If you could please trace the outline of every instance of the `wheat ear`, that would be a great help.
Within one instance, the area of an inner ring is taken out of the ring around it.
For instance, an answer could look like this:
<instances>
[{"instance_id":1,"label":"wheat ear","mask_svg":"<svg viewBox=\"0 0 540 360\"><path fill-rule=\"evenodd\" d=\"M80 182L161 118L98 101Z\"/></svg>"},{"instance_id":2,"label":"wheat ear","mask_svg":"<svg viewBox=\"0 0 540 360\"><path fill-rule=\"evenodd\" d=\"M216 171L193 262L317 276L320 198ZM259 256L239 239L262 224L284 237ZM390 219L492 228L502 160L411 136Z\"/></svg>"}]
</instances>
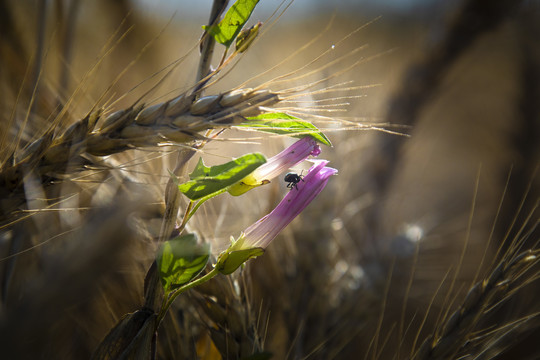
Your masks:
<instances>
[{"instance_id":1,"label":"wheat ear","mask_svg":"<svg viewBox=\"0 0 540 360\"><path fill-rule=\"evenodd\" d=\"M206 96L196 99L195 94L184 94L165 102L150 106L140 105L117 111L104 117L101 111L92 112L83 119L73 124L62 133L56 136L52 129L20 151L15 151L0 167L0 193L15 200L1 207L0 222L4 222L14 210L25 203L21 197L25 175L32 172L42 179L42 184L46 185L52 181L72 172L83 169L82 165L92 163L92 157L110 155L131 149L151 147L166 143L191 145L197 140L204 139L200 132L211 129L222 128L244 121L245 117L258 115L264 110L260 108L274 105L280 101L279 94L267 90L237 89L217 95Z\"/></svg>"},{"instance_id":2,"label":"wheat ear","mask_svg":"<svg viewBox=\"0 0 540 360\"><path fill-rule=\"evenodd\" d=\"M523 274L528 271L538 263L540 250L526 250L512 257L503 258L487 278L477 283L471 287L460 307L445 321L438 333L428 336L412 358L418 360L452 358L470 342L473 328L486 314L502 304L506 300L510 298L514 290L518 289L527 279L523 280ZM537 274L531 277L536 278Z\"/></svg>"}]
</instances>

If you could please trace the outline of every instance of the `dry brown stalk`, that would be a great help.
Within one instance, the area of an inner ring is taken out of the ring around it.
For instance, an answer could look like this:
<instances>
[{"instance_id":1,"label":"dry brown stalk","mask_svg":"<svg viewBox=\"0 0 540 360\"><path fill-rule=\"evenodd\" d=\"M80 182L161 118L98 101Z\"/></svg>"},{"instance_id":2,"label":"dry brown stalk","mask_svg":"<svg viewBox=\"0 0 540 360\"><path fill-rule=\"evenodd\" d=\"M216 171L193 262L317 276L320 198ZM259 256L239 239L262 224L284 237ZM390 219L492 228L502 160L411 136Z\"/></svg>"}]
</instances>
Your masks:
<instances>
[{"instance_id":1,"label":"dry brown stalk","mask_svg":"<svg viewBox=\"0 0 540 360\"><path fill-rule=\"evenodd\" d=\"M454 358L470 341L473 336L472 330L486 315L511 297L512 291L518 288L534 276L523 279L522 275L538 263L540 250L525 250L514 256L503 258L488 277L472 286L459 308L450 315L436 334L428 336L412 358L416 360L433 359L446 359Z\"/></svg>"}]
</instances>

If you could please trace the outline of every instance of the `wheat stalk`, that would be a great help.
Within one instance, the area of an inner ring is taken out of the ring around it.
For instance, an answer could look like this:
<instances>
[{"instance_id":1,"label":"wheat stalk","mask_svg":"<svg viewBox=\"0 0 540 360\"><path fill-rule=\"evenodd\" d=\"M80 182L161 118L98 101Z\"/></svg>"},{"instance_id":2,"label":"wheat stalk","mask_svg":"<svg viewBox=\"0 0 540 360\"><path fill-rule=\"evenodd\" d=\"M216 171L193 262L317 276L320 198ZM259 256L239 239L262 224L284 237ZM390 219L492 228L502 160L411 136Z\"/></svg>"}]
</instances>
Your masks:
<instances>
[{"instance_id":1,"label":"wheat stalk","mask_svg":"<svg viewBox=\"0 0 540 360\"><path fill-rule=\"evenodd\" d=\"M416 360L452 358L467 346L473 337L472 329L489 313L509 299L519 287L537 277L538 274L522 276L538 264L540 251L530 249L513 256L504 257L488 277L472 286L458 309L451 314L442 325L438 333L427 337L412 358Z\"/></svg>"}]
</instances>

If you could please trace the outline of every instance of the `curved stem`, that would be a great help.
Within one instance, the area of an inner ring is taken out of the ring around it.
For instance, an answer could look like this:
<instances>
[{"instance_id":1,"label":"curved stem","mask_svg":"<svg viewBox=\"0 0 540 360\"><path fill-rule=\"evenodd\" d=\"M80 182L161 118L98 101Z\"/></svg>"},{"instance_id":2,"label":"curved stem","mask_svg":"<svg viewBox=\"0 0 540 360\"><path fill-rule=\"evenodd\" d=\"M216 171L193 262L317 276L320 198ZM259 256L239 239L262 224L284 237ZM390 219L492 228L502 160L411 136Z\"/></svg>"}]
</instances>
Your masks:
<instances>
[{"instance_id":1,"label":"curved stem","mask_svg":"<svg viewBox=\"0 0 540 360\"><path fill-rule=\"evenodd\" d=\"M227 191L227 187L219 191L202 198L198 201L197 202L191 201L190 202L186 210L181 224L178 228L178 233L181 233L189 220L195 213L204 202L210 199Z\"/></svg>"},{"instance_id":2,"label":"curved stem","mask_svg":"<svg viewBox=\"0 0 540 360\"><path fill-rule=\"evenodd\" d=\"M158 326L163 319L166 313L178 295L213 278L220 273L215 266L212 270L203 276L181 287L170 293L168 297L165 299L159 314L157 321Z\"/></svg>"},{"instance_id":3,"label":"curved stem","mask_svg":"<svg viewBox=\"0 0 540 360\"><path fill-rule=\"evenodd\" d=\"M187 207L183 217L182 222L178 228L177 230L179 235L180 234L181 234L187 223L187 222L191 217L196 209L192 211L191 211L193 207L194 202L192 201L190 201Z\"/></svg>"}]
</instances>

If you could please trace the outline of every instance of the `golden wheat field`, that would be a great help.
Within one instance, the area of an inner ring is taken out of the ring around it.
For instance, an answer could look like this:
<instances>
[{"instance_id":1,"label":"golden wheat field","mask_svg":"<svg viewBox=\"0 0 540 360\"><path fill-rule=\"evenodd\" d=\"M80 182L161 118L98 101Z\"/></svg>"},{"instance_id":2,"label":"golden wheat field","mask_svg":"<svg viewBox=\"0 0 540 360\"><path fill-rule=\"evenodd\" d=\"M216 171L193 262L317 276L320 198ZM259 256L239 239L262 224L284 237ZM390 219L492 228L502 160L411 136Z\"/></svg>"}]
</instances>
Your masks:
<instances>
[{"instance_id":1,"label":"golden wheat field","mask_svg":"<svg viewBox=\"0 0 540 360\"><path fill-rule=\"evenodd\" d=\"M261 0L227 52L213 31L231 8L246 1L0 0L0 359L8 359L448 359L540 359L540 264L539 231L540 173L540 6L537 1L483 0L411 2L396 8L370 1L344 2ZM211 194L216 198L190 197L187 183L207 180L215 170L254 152L268 161ZM246 185L278 153L311 141L310 149L273 179L258 182L244 194L234 193L233 186ZM173 242L185 279L170 286L162 268ZM273 122L281 130L256 128L256 122L273 113L306 127L301 131ZM288 221L256 227L284 212ZM231 266L233 257L247 249L254 254ZM201 178L194 178L200 157L208 167ZM246 247L253 233L265 239Z\"/></svg>"}]
</instances>

